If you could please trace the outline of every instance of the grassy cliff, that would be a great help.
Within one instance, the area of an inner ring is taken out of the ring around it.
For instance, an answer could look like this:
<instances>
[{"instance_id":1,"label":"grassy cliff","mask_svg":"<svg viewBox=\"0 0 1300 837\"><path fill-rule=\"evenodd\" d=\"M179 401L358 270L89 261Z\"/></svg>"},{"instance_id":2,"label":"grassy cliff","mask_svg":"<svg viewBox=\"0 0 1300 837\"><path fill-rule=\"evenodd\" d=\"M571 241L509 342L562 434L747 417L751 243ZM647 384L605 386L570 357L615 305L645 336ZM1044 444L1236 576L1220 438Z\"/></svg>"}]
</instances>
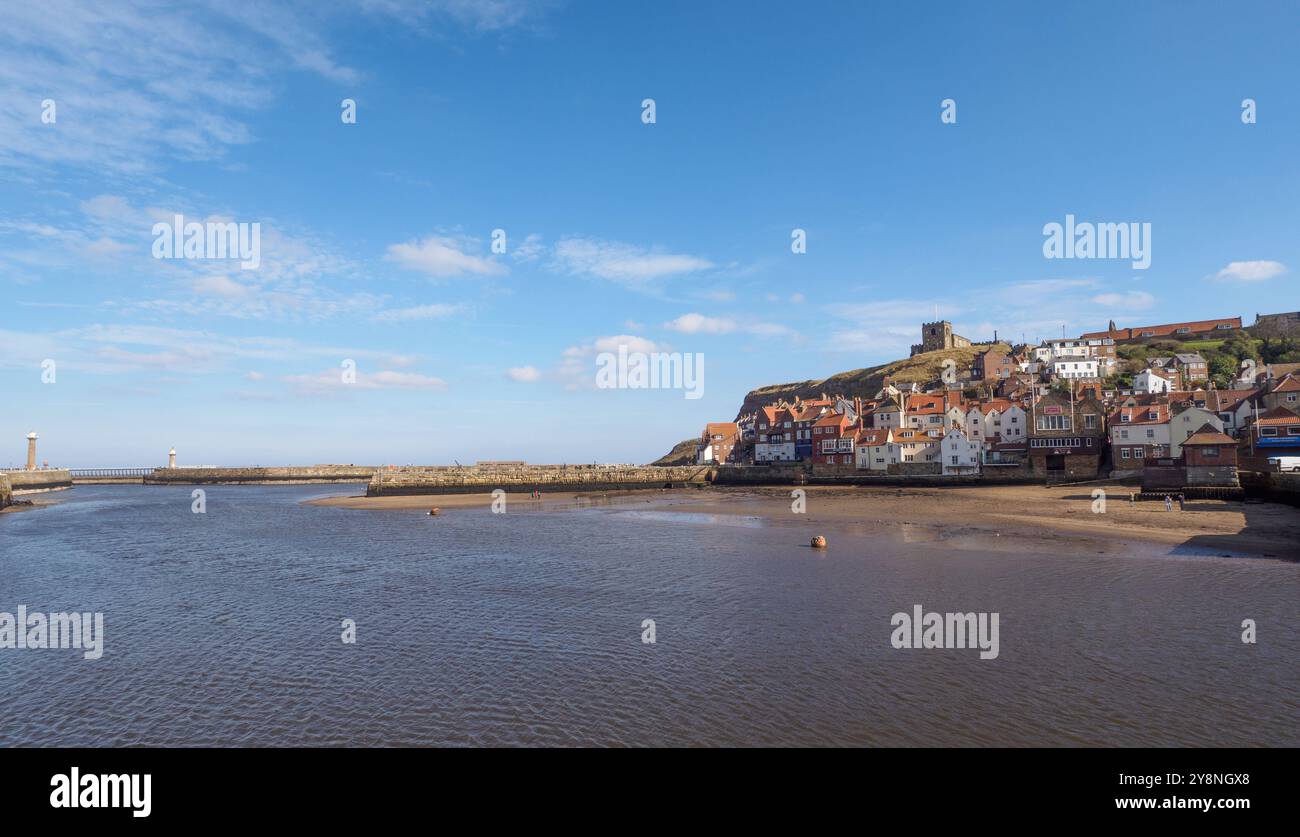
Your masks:
<instances>
[{"instance_id":1,"label":"grassy cliff","mask_svg":"<svg viewBox=\"0 0 1300 837\"><path fill-rule=\"evenodd\" d=\"M887 375L896 384L918 383L922 386L939 382L945 359L952 359L959 370L969 369L976 355L993 347L1007 353L1010 349L1009 344L999 344L961 348L926 353L876 366L839 373L823 379L765 386L750 391L745 398L736 417L753 412L759 407L783 398L789 402L796 398L814 398L824 393L849 397L872 397L880 390Z\"/></svg>"}]
</instances>

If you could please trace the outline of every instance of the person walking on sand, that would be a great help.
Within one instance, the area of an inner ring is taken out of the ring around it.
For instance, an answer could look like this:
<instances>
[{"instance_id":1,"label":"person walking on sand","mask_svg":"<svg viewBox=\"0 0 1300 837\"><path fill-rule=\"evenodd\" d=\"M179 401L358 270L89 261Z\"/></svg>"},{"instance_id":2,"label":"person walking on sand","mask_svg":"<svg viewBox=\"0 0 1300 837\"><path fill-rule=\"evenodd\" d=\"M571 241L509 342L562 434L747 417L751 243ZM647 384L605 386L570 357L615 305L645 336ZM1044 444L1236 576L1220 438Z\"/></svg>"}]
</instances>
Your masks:
<instances>
[{"instance_id":1,"label":"person walking on sand","mask_svg":"<svg viewBox=\"0 0 1300 837\"><path fill-rule=\"evenodd\" d=\"M1166 511L1172 511L1172 499L1169 495L1165 495L1164 502Z\"/></svg>"},{"instance_id":2,"label":"person walking on sand","mask_svg":"<svg viewBox=\"0 0 1300 837\"><path fill-rule=\"evenodd\" d=\"M1185 494L1181 493L1178 495L1178 499L1179 507L1180 511L1185 511Z\"/></svg>"}]
</instances>

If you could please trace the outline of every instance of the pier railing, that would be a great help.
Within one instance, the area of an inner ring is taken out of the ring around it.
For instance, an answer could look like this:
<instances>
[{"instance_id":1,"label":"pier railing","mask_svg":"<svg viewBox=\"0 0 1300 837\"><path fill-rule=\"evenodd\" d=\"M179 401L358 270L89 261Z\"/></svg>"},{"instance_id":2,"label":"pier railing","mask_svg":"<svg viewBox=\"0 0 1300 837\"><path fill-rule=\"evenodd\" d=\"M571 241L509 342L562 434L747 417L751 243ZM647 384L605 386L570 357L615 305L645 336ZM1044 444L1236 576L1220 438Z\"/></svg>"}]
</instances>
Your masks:
<instances>
[{"instance_id":1,"label":"pier railing","mask_svg":"<svg viewBox=\"0 0 1300 837\"><path fill-rule=\"evenodd\" d=\"M71 469L70 473L73 479L82 478L140 478L151 475L155 469L151 468L91 468L89 469Z\"/></svg>"}]
</instances>

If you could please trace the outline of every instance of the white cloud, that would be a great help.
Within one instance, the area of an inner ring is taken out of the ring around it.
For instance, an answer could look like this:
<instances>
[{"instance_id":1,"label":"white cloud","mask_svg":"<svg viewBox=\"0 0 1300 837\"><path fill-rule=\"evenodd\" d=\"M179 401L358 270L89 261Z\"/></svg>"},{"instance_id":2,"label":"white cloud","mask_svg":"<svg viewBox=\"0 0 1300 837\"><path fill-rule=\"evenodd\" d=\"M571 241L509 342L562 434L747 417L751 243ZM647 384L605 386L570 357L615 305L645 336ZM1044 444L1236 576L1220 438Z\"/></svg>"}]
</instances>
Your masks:
<instances>
[{"instance_id":1,"label":"white cloud","mask_svg":"<svg viewBox=\"0 0 1300 837\"><path fill-rule=\"evenodd\" d=\"M45 0L5 4L0 44L0 165L46 167L65 163L105 175L149 173L164 168L169 161L222 161L231 148L255 141L249 120L272 105L287 73L305 70L346 89L362 82L362 74L340 62L328 37L331 32L354 32L356 12L345 4L302 1L277 3L162 3L134 0L97 3L74 0ZM425 22L447 22L476 32L501 32L535 21L547 6L530 0L367 0L361 10L395 18L404 30L446 38L446 32L425 27ZM52 97L57 105L57 123L42 124L40 102Z\"/></svg>"},{"instance_id":2,"label":"white cloud","mask_svg":"<svg viewBox=\"0 0 1300 837\"><path fill-rule=\"evenodd\" d=\"M541 374L539 370L532 366L511 367L507 372L507 376L512 380L517 382L530 383L540 380Z\"/></svg>"},{"instance_id":3,"label":"white cloud","mask_svg":"<svg viewBox=\"0 0 1300 837\"><path fill-rule=\"evenodd\" d=\"M731 318L713 317L693 312L681 316L663 324L663 328L685 334L705 334L718 335L739 332L762 337L772 337L791 336L796 333L786 325L775 323L738 321Z\"/></svg>"},{"instance_id":4,"label":"white cloud","mask_svg":"<svg viewBox=\"0 0 1300 837\"><path fill-rule=\"evenodd\" d=\"M280 380L289 385L293 391L301 395L346 395L355 390L366 391L395 390L445 390L446 382L440 378L414 373L385 370L374 372L357 371L355 381L344 384L341 369L331 369L315 374L281 376Z\"/></svg>"},{"instance_id":5,"label":"white cloud","mask_svg":"<svg viewBox=\"0 0 1300 837\"><path fill-rule=\"evenodd\" d=\"M618 354L620 347L624 347L627 353L666 351L667 347L647 338L624 334L599 337L589 342L570 346L563 351L561 360L555 369L555 377L563 382L566 389L589 389L595 387L596 355L602 353Z\"/></svg>"},{"instance_id":6,"label":"white cloud","mask_svg":"<svg viewBox=\"0 0 1300 837\"><path fill-rule=\"evenodd\" d=\"M1263 260L1253 260L1251 261L1234 261L1230 263L1216 274L1216 278L1230 281L1251 282L1264 281L1285 273L1287 269L1285 265L1277 261Z\"/></svg>"},{"instance_id":7,"label":"white cloud","mask_svg":"<svg viewBox=\"0 0 1300 837\"><path fill-rule=\"evenodd\" d=\"M687 334L725 334L735 331L737 327L735 321L729 319L710 317L697 313L688 313L663 324L665 328Z\"/></svg>"},{"instance_id":8,"label":"white cloud","mask_svg":"<svg viewBox=\"0 0 1300 837\"><path fill-rule=\"evenodd\" d=\"M714 267L713 263L705 259L689 255L668 253L655 249L648 249L625 243L581 238L564 238L556 244L553 251L552 269L575 275L589 275L629 285L641 285L661 278L692 273Z\"/></svg>"},{"instance_id":9,"label":"white cloud","mask_svg":"<svg viewBox=\"0 0 1300 837\"><path fill-rule=\"evenodd\" d=\"M473 245L471 241L444 236L431 236L416 242L392 245L387 248L387 257L408 269L418 271L439 278L453 277L468 274L491 276L508 273L507 268L493 259L480 257L469 254L463 251Z\"/></svg>"},{"instance_id":10,"label":"white cloud","mask_svg":"<svg viewBox=\"0 0 1300 837\"><path fill-rule=\"evenodd\" d=\"M462 305L434 303L420 306L397 309L389 309L381 311L371 317L372 321L384 323L394 323L448 318L463 310Z\"/></svg>"},{"instance_id":11,"label":"white cloud","mask_svg":"<svg viewBox=\"0 0 1300 837\"><path fill-rule=\"evenodd\" d=\"M193 286L196 293L213 295L227 299L236 299L247 296L250 292L249 287L234 281L224 275L212 275L201 277L195 280Z\"/></svg>"},{"instance_id":12,"label":"white cloud","mask_svg":"<svg viewBox=\"0 0 1300 837\"><path fill-rule=\"evenodd\" d=\"M526 236L522 242L510 248L510 255L516 262L534 262L543 255L546 249L541 234L533 233Z\"/></svg>"},{"instance_id":13,"label":"white cloud","mask_svg":"<svg viewBox=\"0 0 1300 837\"><path fill-rule=\"evenodd\" d=\"M1110 308L1121 308L1131 310L1144 310L1152 307L1156 301L1153 295L1144 291L1129 291L1121 293L1103 293L1092 297L1092 301L1098 305Z\"/></svg>"}]
</instances>

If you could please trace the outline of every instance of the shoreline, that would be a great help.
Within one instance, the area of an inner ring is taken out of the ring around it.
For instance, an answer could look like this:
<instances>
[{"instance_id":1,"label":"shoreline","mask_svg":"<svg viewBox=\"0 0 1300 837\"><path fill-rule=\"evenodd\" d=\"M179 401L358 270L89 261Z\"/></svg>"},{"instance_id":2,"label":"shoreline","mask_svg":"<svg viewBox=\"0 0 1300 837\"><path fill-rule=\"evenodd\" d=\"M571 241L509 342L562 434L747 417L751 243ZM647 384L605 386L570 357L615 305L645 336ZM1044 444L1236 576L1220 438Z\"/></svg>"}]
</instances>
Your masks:
<instances>
[{"instance_id":1,"label":"shoreline","mask_svg":"<svg viewBox=\"0 0 1300 837\"><path fill-rule=\"evenodd\" d=\"M508 511L552 511L637 506L657 512L741 516L761 519L766 526L807 528L809 539L817 526L843 531L867 526L901 533L905 540L943 542L946 547L1026 551L1036 543L1051 552L1090 555L1133 551L1134 546L1167 555L1196 555L1300 560L1300 548L1294 540L1300 517L1292 507L1273 503L1207 500L1188 500L1185 510L1166 511L1160 502L1129 502L1130 486L1100 483L1084 487L1027 485L959 486L941 488L804 486L805 513L792 513L792 487L726 487L544 493L540 501L523 494L507 495ZM339 496L303 501L308 505L360 510L415 511L436 507L443 511L491 508L490 493L449 495ZM1096 488L1106 491L1105 513L1094 513Z\"/></svg>"}]
</instances>

